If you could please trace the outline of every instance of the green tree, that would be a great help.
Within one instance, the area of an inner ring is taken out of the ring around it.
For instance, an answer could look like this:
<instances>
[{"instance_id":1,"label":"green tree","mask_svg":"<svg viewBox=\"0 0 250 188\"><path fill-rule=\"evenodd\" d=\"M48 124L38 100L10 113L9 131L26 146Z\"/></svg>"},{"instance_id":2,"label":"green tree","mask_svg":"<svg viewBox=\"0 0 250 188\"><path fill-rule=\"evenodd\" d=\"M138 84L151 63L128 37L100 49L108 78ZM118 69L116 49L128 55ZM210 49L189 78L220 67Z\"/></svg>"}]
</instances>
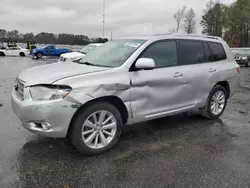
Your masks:
<instances>
[{"instance_id":1,"label":"green tree","mask_svg":"<svg viewBox=\"0 0 250 188\"><path fill-rule=\"evenodd\" d=\"M211 1L207 4L207 7L205 11L204 10L204 14L200 23L203 28L202 33L204 34L218 36L222 36L223 26L223 20L224 16L223 13L224 5L218 2L214 3L215 2Z\"/></svg>"}]
</instances>

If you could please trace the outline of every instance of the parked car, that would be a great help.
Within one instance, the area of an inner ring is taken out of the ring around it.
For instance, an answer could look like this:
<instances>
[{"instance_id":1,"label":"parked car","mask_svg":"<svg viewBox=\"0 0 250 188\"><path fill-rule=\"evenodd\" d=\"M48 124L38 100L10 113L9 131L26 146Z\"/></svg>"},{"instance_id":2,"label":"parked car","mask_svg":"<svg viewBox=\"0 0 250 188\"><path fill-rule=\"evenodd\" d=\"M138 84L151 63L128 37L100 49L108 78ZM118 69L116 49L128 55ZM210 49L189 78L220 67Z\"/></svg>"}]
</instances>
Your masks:
<instances>
[{"instance_id":1,"label":"parked car","mask_svg":"<svg viewBox=\"0 0 250 188\"><path fill-rule=\"evenodd\" d=\"M60 56L59 61L59 62L72 61L76 61L82 59L86 54L95 49L103 44L104 43L92 43L86 46L82 49L81 48L80 52L74 52L63 54Z\"/></svg>"},{"instance_id":2,"label":"parked car","mask_svg":"<svg viewBox=\"0 0 250 188\"><path fill-rule=\"evenodd\" d=\"M241 50L236 53L235 54L235 60L236 60L238 64L243 65L245 65L245 67L249 67L250 65L250 49L243 49L245 50Z\"/></svg>"},{"instance_id":3,"label":"parked car","mask_svg":"<svg viewBox=\"0 0 250 188\"><path fill-rule=\"evenodd\" d=\"M38 59L43 57L44 56L58 56L58 57L62 54L67 53L72 51L70 49L60 48L57 49L55 46L51 45L46 45L48 46L45 46L41 48L37 48L32 51L32 57L34 57Z\"/></svg>"},{"instance_id":4,"label":"parked car","mask_svg":"<svg viewBox=\"0 0 250 188\"><path fill-rule=\"evenodd\" d=\"M12 108L24 128L34 133L49 137L69 138L70 142L82 153L90 155L99 154L110 149L118 142L122 126L130 125L141 122L164 117L192 110L199 109L202 115L209 119L215 119L220 117L226 108L227 101L235 92L239 86L240 80L240 69L227 43L220 38L215 37L180 35L159 36L117 39L106 43L101 47L88 53L83 59L76 63L68 62L47 65L29 69L21 72L17 78L12 94Z\"/></svg>"},{"instance_id":5,"label":"parked car","mask_svg":"<svg viewBox=\"0 0 250 188\"><path fill-rule=\"evenodd\" d=\"M22 56L27 56L29 55L29 51L26 49L19 47L8 47L5 49L0 49L0 56L20 56L24 57Z\"/></svg>"}]
</instances>

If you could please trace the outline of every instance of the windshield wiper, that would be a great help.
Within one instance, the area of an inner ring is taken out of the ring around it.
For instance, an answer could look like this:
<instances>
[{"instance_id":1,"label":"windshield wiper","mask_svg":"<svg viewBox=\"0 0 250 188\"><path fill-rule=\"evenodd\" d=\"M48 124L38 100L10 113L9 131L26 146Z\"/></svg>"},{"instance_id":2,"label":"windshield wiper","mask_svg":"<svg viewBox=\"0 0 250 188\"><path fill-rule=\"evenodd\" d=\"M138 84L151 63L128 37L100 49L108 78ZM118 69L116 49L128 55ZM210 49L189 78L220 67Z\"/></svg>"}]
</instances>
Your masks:
<instances>
[{"instance_id":1,"label":"windshield wiper","mask_svg":"<svg viewBox=\"0 0 250 188\"><path fill-rule=\"evenodd\" d=\"M92 66L98 66L100 65L89 63L91 62L79 62L80 64L84 64Z\"/></svg>"}]
</instances>

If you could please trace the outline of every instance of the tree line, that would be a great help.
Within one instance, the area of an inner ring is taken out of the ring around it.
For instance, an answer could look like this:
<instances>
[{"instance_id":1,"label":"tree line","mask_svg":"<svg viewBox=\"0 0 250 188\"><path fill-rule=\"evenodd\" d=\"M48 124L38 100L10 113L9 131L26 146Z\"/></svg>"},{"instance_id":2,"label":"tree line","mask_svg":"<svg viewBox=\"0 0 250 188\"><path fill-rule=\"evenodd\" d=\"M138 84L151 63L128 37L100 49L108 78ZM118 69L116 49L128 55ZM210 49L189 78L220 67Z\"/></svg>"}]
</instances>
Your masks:
<instances>
[{"instance_id":1,"label":"tree line","mask_svg":"<svg viewBox=\"0 0 250 188\"><path fill-rule=\"evenodd\" d=\"M59 44L78 45L86 45L90 43L103 43L108 41L108 39L106 38L89 38L88 36L84 35L66 34L64 33L60 34L56 34L44 32L39 33L35 35L32 33L27 33L23 34L18 31L19 30L8 31L4 29L0 29L0 38L2 42L7 41L22 42L26 43L27 42L34 42L42 44Z\"/></svg>"},{"instance_id":2,"label":"tree line","mask_svg":"<svg viewBox=\"0 0 250 188\"><path fill-rule=\"evenodd\" d=\"M224 38L228 43L232 47L250 47L250 0L237 0L231 4L224 4L217 0L210 0L207 4L202 16L200 24L202 28L202 34L217 36ZM177 11L173 16L176 22L176 29L170 29L168 34L177 33L181 30L189 34L196 32L196 14L192 8L188 9L184 6Z\"/></svg>"},{"instance_id":3,"label":"tree line","mask_svg":"<svg viewBox=\"0 0 250 188\"><path fill-rule=\"evenodd\" d=\"M227 41L230 46L237 47L250 47L250 38L249 34L250 30L250 0L238 0L233 3L229 5L227 4L223 4L218 1L209 1L202 17L201 23L200 23L203 28L203 34L213 35L223 37Z\"/></svg>"},{"instance_id":4,"label":"tree line","mask_svg":"<svg viewBox=\"0 0 250 188\"><path fill-rule=\"evenodd\" d=\"M207 4L202 16L200 24L202 27L202 33L208 35L219 36L225 39L231 47L250 47L250 0L237 0L231 4L224 4L217 0L210 0ZM42 32L36 35L32 33L20 34L18 30L8 31L0 28L0 38L8 38L18 42L24 42L33 41L37 43L56 44L85 45L91 42L105 42L109 40L106 38L90 38L84 35L64 34L57 34ZM173 16L176 22L176 28L172 29L169 29L168 34L177 33L182 30L186 33L191 34L196 32L196 28L197 20L195 12L193 8L187 8L187 5L178 10Z\"/></svg>"}]
</instances>

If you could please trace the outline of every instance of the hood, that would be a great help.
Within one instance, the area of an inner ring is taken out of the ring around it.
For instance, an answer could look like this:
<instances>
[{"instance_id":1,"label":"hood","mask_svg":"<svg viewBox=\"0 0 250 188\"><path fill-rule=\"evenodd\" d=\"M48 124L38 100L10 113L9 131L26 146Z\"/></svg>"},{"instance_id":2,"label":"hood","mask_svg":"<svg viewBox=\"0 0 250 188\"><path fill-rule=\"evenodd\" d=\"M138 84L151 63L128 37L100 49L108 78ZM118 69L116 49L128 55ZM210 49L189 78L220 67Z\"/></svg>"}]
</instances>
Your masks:
<instances>
[{"instance_id":1,"label":"hood","mask_svg":"<svg viewBox=\"0 0 250 188\"><path fill-rule=\"evenodd\" d=\"M66 53L61 55L61 57L69 59L82 58L85 56L85 55L79 52L72 52L70 53Z\"/></svg>"},{"instance_id":2,"label":"hood","mask_svg":"<svg viewBox=\"0 0 250 188\"><path fill-rule=\"evenodd\" d=\"M45 65L28 69L24 71L19 74L18 78L25 82L26 87L27 86L39 84L51 84L54 82L62 79L76 76L86 74L103 71L111 69L112 68L102 67L98 67L81 64L70 62L67 62L63 63L54 63L49 65Z\"/></svg>"}]
</instances>

